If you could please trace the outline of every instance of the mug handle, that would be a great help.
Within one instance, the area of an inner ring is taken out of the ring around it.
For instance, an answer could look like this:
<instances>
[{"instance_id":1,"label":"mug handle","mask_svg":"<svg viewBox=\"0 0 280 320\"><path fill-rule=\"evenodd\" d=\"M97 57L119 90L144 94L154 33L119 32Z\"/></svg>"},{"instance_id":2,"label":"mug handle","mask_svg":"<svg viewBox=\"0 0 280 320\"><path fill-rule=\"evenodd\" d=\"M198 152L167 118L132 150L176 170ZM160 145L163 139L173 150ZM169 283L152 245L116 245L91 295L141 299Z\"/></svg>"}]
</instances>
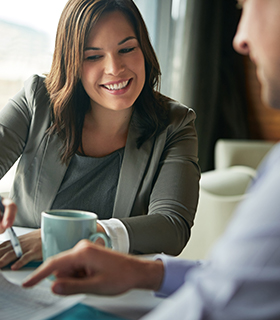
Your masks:
<instances>
[{"instance_id":1,"label":"mug handle","mask_svg":"<svg viewBox=\"0 0 280 320\"><path fill-rule=\"evenodd\" d=\"M102 238L104 240L105 244L106 247L108 248L112 248L112 245L110 237L106 234L101 232L97 232L97 233L92 234L89 239L90 241L95 242L98 238Z\"/></svg>"}]
</instances>

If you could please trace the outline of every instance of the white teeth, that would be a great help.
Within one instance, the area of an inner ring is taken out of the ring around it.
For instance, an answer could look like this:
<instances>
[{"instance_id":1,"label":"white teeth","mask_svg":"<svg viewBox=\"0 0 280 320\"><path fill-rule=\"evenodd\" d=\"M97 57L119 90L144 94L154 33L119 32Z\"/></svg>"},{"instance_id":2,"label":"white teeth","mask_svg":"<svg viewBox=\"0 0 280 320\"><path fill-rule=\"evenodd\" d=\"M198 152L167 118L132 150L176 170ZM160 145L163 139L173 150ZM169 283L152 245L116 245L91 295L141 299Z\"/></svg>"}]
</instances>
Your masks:
<instances>
[{"instance_id":1,"label":"white teeth","mask_svg":"<svg viewBox=\"0 0 280 320\"><path fill-rule=\"evenodd\" d=\"M110 90L118 90L122 89L127 86L127 85L129 81L127 80L128 81L124 81L117 84L115 83L116 84L105 85L103 86Z\"/></svg>"}]
</instances>

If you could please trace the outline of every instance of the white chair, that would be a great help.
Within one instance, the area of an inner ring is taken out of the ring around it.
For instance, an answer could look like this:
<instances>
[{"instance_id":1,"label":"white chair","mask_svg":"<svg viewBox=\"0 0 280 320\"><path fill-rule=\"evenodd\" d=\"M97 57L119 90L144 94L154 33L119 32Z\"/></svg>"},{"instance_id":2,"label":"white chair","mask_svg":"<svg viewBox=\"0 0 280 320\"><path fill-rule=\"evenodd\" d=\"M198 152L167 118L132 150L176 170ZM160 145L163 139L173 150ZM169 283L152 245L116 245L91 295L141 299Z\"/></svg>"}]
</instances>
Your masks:
<instances>
[{"instance_id":1,"label":"white chair","mask_svg":"<svg viewBox=\"0 0 280 320\"><path fill-rule=\"evenodd\" d=\"M191 235L190 241L180 255L181 258L196 259L202 259L206 257L208 251L223 232L237 205L246 197L245 192L247 188L254 178L256 173L254 169L243 166L234 166L229 168L210 171L202 174L200 186L200 197L195 220Z\"/></svg>"},{"instance_id":2,"label":"white chair","mask_svg":"<svg viewBox=\"0 0 280 320\"><path fill-rule=\"evenodd\" d=\"M209 250L224 231L236 207L246 196L245 191L256 175L256 169L261 161L270 149L273 147L274 143L264 141L236 140L220 140L216 143L215 150L215 170L202 173L200 184L200 196L196 216L192 230L190 239L187 245L179 256L180 258L195 259L205 259Z\"/></svg>"},{"instance_id":3,"label":"white chair","mask_svg":"<svg viewBox=\"0 0 280 320\"><path fill-rule=\"evenodd\" d=\"M214 157L215 163L215 169L222 169L238 165L247 166L256 169L260 163L273 146L274 146L275 142L266 141L260 140L239 140L221 139L216 142L215 148L215 153Z\"/></svg>"}]
</instances>

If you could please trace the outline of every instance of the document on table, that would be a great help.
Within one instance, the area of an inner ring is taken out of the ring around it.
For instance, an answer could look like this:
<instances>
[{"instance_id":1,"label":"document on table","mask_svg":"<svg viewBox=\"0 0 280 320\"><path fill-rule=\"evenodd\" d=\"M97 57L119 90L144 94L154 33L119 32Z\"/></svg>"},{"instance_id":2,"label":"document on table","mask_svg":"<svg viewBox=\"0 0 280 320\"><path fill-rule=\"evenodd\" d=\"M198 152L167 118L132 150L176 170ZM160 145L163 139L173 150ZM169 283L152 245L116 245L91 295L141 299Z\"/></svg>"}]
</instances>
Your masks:
<instances>
[{"instance_id":1,"label":"document on table","mask_svg":"<svg viewBox=\"0 0 280 320\"><path fill-rule=\"evenodd\" d=\"M80 301L86 296L82 295L78 295L66 297L57 296L52 293L48 287L38 286L26 289L16 284L12 283L5 278L0 270L0 315L1 319L10 320L41 320L49 318L71 307Z\"/></svg>"}]
</instances>

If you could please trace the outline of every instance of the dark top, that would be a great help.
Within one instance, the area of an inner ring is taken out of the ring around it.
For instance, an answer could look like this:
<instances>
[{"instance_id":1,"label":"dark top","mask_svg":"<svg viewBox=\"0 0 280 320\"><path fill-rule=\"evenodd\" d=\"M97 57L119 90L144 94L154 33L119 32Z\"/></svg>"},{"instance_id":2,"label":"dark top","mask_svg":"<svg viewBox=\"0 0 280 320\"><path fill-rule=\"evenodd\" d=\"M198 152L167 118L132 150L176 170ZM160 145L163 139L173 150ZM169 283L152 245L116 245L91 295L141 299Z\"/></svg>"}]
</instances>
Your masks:
<instances>
[{"instance_id":1,"label":"dark top","mask_svg":"<svg viewBox=\"0 0 280 320\"><path fill-rule=\"evenodd\" d=\"M113 209L120 170L123 158L124 148L122 148L104 157L98 158L74 155L70 163L55 199L52 205L52 209L76 209L94 212L97 214L99 219L108 219L112 217Z\"/></svg>"}]
</instances>

